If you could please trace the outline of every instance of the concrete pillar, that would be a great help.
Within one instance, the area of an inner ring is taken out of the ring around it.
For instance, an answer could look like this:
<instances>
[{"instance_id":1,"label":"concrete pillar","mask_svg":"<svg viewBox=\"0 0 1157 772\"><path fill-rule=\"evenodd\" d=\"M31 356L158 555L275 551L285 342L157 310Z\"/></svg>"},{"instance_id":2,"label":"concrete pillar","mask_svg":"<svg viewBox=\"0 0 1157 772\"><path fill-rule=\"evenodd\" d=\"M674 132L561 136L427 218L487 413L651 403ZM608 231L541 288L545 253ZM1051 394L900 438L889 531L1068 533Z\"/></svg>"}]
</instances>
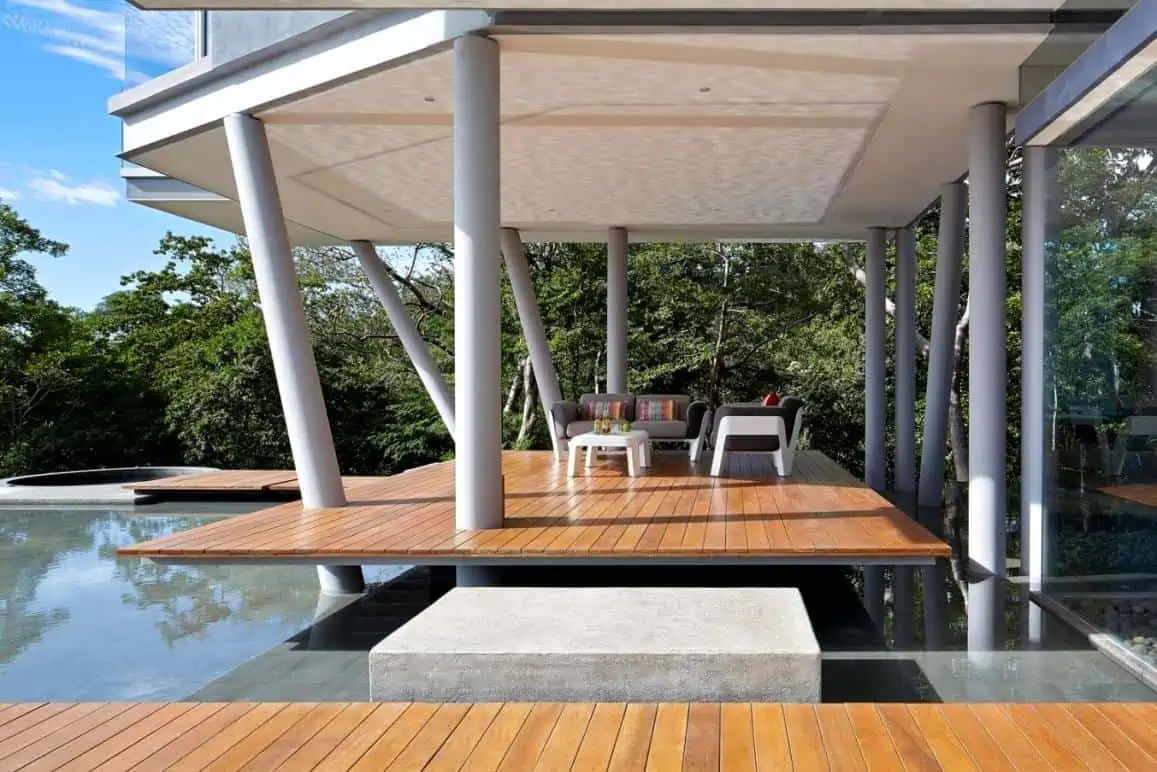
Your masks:
<instances>
[{"instance_id":1,"label":"concrete pillar","mask_svg":"<svg viewBox=\"0 0 1157 772\"><path fill-rule=\"evenodd\" d=\"M1023 562L1031 590L1040 591L1045 573L1047 537L1045 499L1046 415L1045 392L1045 298L1046 248L1051 151L1044 146L1023 147L1022 208L1022 401L1021 424L1021 521L1024 526Z\"/></svg>"},{"instance_id":2,"label":"concrete pillar","mask_svg":"<svg viewBox=\"0 0 1157 772\"><path fill-rule=\"evenodd\" d=\"M960 296L961 266L964 243L966 192L963 182L943 185L940 200L940 219L938 236L933 315L930 343L922 449L919 477L919 506L939 508L943 503L944 470L950 396L954 363L954 340Z\"/></svg>"},{"instance_id":3,"label":"concrete pillar","mask_svg":"<svg viewBox=\"0 0 1157 772\"><path fill-rule=\"evenodd\" d=\"M456 524L459 529L499 528L503 521L501 433L500 227L500 94L499 47L494 40L477 36L463 36L454 40L454 114L455 320Z\"/></svg>"},{"instance_id":4,"label":"concrete pillar","mask_svg":"<svg viewBox=\"0 0 1157 772\"><path fill-rule=\"evenodd\" d=\"M972 107L969 118L969 201L970 293L971 303L969 363L969 557L978 567L1002 577L1005 570L1005 509L1006 394L1005 329L1006 307L1005 247L1007 210L1005 168L1006 107L1002 104L987 103Z\"/></svg>"},{"instance_id":5,"label":"concrete pillar","mask_svg":"<svg viewBox=\"0 0 1157 772\"><path fill-rule=\"evenodd\" d=\"M507 272L511 284L517 310L527 345L538 390L545 414L547 426L556 458L561 458L561 438L557 437L550 411L553 404L562 401L562 395L529 271L524 247L517 230L508 228L501 231L501 244Z\"/></svg>"},{"instance_id":6,"label":"concrete pillar","mask_svg":"<svg viewBox=\"0 0 1157 772\"><path fill-rule=\"evenodd\" d=\"M428 346L417 330L388 271L371 243L364 241L354 241L351 246L361 266L385 311L401 343L451 436L455 437L454 403L453 397L434 361Z\"/></svg>"},{"instance_id":7,"label":"concrete pillar","mask_svg":"<svg viewBox=\"0 0 1157 772\"><path fill-rule=\"evenodd\" d=\"M916 469L915 454L916 341L915 287L916 283L916 236L915 225L895 231L896 267L894 380L895 461L894 474L894 489L905 511L915 515ZM915 643L915 568L898 566L894 569L893 598L893 635L895 648L910 649Z\"/></svg>"},{"instance_id":8,"label":"concrete pillar","mask_svg":"<svg viewBox=\"0 0 1157 772\"><path fill-rule=\"evenodd\" d=\"M628 317L627 257L628 247L628 235L625 228L611 228L608 232L607 263L607 393L626 393L628 389L628 361L627 357Z\"/></svg>"},{"instance_id":9,"label":"concrete pillar","mask_svg":"<svg viewBox=\"0 0 1157 772\"><path fill-rule=\"evenodd\" d=\"M883 493L886 488L886 386L886 326L885 322L886 276L886 230L882 228L871 228L868 233L866 262L865 361L865 481L873 489ZM884 617L884 569L877 566L866 566L865 571L865 607L873 621L882 629Z\"/></svg>"},{"instance_id":10,"label":"concrete pillar","mask_svg":"<svg viewBox=\"0 0 1157 772\"><path fill-rule=\"evenodd\" d=\"M336 454L283 215L264 125L249 115L232 114L223 121L264 320L303 504L307 508L341 507L346 503ZM360 568L351 566L318 566L323 593L360 592L364 589Z\"/></svg>"}]
</instances>

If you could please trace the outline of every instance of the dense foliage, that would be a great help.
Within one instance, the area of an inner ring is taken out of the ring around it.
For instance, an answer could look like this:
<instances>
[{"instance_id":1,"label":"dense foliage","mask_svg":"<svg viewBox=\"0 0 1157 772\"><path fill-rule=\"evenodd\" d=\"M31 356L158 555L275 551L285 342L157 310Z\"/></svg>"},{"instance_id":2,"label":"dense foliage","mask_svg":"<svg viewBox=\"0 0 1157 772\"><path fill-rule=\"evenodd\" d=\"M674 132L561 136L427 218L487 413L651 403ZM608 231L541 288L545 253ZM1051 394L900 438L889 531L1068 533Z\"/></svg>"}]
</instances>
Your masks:
<instances>
[{"instance_id":1,"label":"dense foliage","mask_svg":"<svg viewBox=\"0 0 1157 772\"><path fill-rule=\"evenodd\" d=\"M167 236L157 247L166 267L122 277L122 287L88 313L60 307L37 282L25 253L65 254L66 246L46 239L8 207L0 205L0 368L0 475L99 465L182 463L255 468L284 467L291 463L249 255L243 242L223 248L202 237ZM630 388L636 392L679 392L716 402L754 400L770 390L802 396L808 411L805 440L858 473L863 457L863 244L768 244L636 245L630 249ZM342 469L350 473L388 473L452 454L452 444L354 259L344 248L298 250L296 259ZM564 395L571 397L605 387L605 249L591 244L531 244L526 251ZM447 378L453 378L453 252L444 244L383 251L382 256ZM503 342L507 447L546 447L548 442L510 289L504 283ZM926 336L932 311L937 215L933 210L919 226L918 330ZM1019 348L1019 250L1010 249L1010 367L1015 369ZM1019 229L1018 202L1013 195L1010 237ZM918 415L922 415L924 366L920 367ZM965 379L958 377L960 406L966 407ZM1016 424L1016 404L1011 404L1010 425ZM966 374L966 348L958 366ZM965 288L957 314L967 307Z\"/></svg>"}]
</instances>

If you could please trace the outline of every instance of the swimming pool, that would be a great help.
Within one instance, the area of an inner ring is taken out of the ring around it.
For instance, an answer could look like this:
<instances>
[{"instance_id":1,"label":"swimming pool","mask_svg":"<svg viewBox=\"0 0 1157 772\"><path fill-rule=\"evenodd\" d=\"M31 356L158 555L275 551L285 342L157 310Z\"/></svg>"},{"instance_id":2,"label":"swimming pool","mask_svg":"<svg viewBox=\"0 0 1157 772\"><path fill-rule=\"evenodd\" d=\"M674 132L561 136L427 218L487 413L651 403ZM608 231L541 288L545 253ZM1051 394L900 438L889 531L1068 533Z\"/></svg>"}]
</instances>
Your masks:
<instances>
[{"instance_id":1,"label":"swimming pool","mask_svg":"<svg viewBox=\"0 0 1157 772\"><path fill-rule=\"evenodd\" d=\"M114 556L117 547L269 505L188 502L121 509L93 508L0 509L0 701L75 700L169 700L183 698L312 624L318 601L318 583L312 566L165 566Z\"/></svg>"}]
</instances>

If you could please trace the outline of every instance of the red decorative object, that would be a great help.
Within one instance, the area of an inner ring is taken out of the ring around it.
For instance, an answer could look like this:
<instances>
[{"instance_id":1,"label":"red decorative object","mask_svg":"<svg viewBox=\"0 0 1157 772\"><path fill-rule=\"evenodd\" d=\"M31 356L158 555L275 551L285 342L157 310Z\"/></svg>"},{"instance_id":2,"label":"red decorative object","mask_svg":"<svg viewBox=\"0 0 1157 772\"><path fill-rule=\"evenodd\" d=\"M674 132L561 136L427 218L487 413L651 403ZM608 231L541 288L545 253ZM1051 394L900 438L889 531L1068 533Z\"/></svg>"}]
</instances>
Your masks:
<instances>
[{"instance_id":1,"label":"red decorative object","mask_svg":"<svg viewBox=\"0 0 1157 772\"><path fill-rule=\"evenodd\" d=\"M772 391L767 394L763 400L762 405L765 406L777 406L780 401L780 397L776 392Z\"/></svg>"}]
</instances>

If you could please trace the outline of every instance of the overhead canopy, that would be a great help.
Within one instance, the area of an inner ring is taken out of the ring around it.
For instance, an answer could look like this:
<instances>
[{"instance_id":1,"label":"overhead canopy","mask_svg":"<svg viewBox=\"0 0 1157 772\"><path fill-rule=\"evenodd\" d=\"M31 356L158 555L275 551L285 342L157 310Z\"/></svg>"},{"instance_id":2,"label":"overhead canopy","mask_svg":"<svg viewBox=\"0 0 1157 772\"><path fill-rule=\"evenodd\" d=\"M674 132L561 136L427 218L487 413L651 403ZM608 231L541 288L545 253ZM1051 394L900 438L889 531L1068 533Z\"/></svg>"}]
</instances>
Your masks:
<instances>
[{"instance_id":1,"label":"overhead canopy","mask_svg":"<svg viewBox=\"0 0 1157 772\"><path fill-rule=\"evenodd\" d=\"M1045 37L1048 27L969 27L956 31L785 33L495 34L502 50L502 217L504 225L520 228L527 239L604 240L608 226L627 226L633 240L796 239L860 238L868 226L905 226L937 197L941 185L966 173L968 108L978 103L1018 101L1018 67ZM245 105L217 95L173 108L173 116L196 114L199 125L175 123L171 137L126 118L126 159L225 198L179 202L178 214L236 231L236 194L222 127L210 109L252 111L267 124L286 216L300 244L365 239L388 244L452 238L452 55L442 43L374 67ZM165 107L151 94L147 120L160 121ZM132 113L132 91L118 109ZM167 202L151 199L145 204L164 209Z\"/></svg>"}]
</instances>

